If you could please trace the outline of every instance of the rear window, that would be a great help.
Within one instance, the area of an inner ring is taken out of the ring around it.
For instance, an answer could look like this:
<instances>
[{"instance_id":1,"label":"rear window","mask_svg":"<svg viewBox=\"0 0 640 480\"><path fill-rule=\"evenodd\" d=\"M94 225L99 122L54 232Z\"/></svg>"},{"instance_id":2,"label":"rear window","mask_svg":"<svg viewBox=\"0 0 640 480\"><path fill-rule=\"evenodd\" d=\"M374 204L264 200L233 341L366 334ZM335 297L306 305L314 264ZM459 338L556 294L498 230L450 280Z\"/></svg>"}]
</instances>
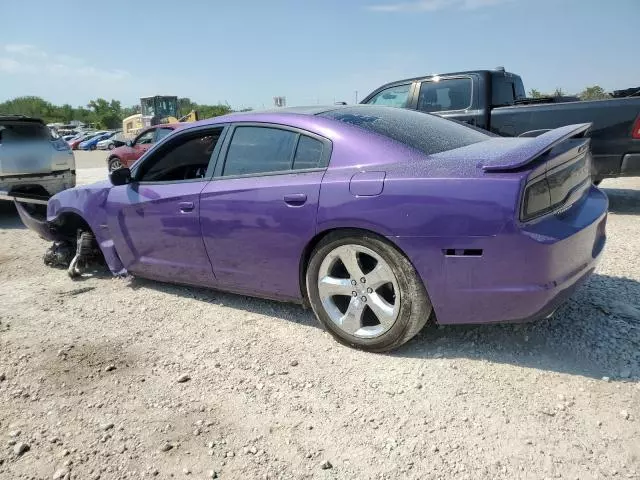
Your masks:
<instances>
[{"instance_id":1,"label":"rear window","mask_svg":"<svg viewBox=\"0 0 640 480\"><path fill-rule=\"evenodd\" d=\"M25 141L42 140L48 140L52 137L48 127L42 124L35 122L0 121L0 144L5 143L17 143Z\"/></svg>"},{"instance_id":2,"label":"rear window","mask_svg":"<svg viewBox=\"0 0 640 480\"><path fill-rule=\"evenodd\" d=\"M437 116L394 107L354 106L334 110L322 113L320 116L341 121L384 136L416 149L428 155L458 148L490 139L489 135L452 121L447 120Z\"/></svg>"}]
</instances>

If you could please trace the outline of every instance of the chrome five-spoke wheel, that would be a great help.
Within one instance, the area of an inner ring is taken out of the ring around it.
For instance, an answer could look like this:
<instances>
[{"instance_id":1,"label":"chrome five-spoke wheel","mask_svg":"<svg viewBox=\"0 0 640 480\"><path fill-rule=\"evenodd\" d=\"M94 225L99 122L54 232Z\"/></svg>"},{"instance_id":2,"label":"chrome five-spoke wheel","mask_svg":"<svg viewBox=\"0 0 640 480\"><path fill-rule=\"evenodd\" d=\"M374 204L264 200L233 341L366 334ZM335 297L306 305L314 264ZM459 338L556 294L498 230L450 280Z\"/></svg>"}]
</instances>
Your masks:
<instances>
[{"instance_id":1,"label":"chrome five-spoke wheel","mask_svg":"<svg viewBox=\"0 0 640 480\"><path fill-rule=\"evenodd\" d=\"M327 255L321 264L318 277L318 289L322 304L331 321L347 334L363 338L377 337L390 329L398 318L400 299L397 278L388 264L375 251L360 245L348 244L338 246Z\"/></svg>"},{"instance_id":2,"label":"chrome five-spoke wheel","mask_svg":"<svg viewBox=\"0 0 640 480\"><path fill-rule=\"evenodd\" d=\"M306 270L306 288L307 298L317 317L330 334L342 343L370 351L379 352L391 350L411 339L426 323L433 311L426 290L414 267L400 250L386 239L371 233L357 230L346 229L327 234L313 249Z\"/></svg>"}]
</instances>

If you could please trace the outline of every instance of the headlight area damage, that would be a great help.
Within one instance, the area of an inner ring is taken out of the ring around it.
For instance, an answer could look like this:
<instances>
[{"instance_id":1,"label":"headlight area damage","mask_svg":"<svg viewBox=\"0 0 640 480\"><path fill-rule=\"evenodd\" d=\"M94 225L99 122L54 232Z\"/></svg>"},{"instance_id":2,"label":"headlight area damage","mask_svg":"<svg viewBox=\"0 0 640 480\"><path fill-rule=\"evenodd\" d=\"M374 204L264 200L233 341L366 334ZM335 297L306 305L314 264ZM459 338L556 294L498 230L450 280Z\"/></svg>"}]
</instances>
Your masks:
<instances>
[{"instance_id":1,"label":"headlight area damage","mask_svg":"<svg viewBox=\"0 0 640 480\"><path fill-rule=\"evenodd\" d=\"M104 214L104 204L111 186L109 181L63 191L47 200L41 197L14 195L13 199L22 222L31 230L35 232L42 238L54 242L45 253L43 259L45 264L66 269L70 277L75 278L97 264L106 263L113 274L121 275L126 273L109 237Z\"/></svg>"}]
</instances>

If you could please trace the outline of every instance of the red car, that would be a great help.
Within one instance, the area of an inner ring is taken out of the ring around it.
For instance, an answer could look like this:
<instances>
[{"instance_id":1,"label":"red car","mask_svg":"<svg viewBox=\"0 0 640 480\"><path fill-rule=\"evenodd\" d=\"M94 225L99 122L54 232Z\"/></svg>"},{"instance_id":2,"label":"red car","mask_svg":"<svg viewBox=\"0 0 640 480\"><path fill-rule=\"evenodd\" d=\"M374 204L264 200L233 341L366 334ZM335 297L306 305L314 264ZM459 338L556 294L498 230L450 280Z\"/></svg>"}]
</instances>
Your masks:
<instances>
[{"instance_id":1,"label":"red car","mask_svg":"<svg viewBox=\"0 0 640 480\"><path fill-rule=\"evenodd\" d=\"M151 127L144 130L132 141L124 145L111 150L107 159L108 169L110 172L123 167L129 167L145 153L151 146L171 133L176 129L186 124L164 124Z\"/></svg>"}]
</instances>

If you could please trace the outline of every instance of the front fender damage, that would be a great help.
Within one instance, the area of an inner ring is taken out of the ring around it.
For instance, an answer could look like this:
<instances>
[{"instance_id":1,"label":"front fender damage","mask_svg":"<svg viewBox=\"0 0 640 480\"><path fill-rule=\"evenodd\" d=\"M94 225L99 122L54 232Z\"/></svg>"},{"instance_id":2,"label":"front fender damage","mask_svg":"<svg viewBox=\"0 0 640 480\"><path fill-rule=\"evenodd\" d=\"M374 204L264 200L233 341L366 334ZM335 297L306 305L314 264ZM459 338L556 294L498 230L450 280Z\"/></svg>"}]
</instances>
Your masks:
<instances>
[{"instance_id":1,"label":"front fender damage","mask_svg":"<svg viewBox=\"0 0 640 480\"><path fill-rule=\"evenodd\" d=\"M102 222L99 214L90 217L94 222L88 222L79 211L67 209L61 206L59 201L54 204L53 209L50 201L48 208L48 217L43 207L39 205L32 205L16 201L15 206L24 225L44 239L53 242L44 255L44 263L50 266L68 268L69 276L76 277L81 273L79 265L87 266L101 256L112 274L118 276L126 275L127 271L124 267L116 251L112 240L106 227L106 222ZM92 247L87 244L90 240ZM79 240L85 238L84 242Z\"/></svg>"}]
</instances>

